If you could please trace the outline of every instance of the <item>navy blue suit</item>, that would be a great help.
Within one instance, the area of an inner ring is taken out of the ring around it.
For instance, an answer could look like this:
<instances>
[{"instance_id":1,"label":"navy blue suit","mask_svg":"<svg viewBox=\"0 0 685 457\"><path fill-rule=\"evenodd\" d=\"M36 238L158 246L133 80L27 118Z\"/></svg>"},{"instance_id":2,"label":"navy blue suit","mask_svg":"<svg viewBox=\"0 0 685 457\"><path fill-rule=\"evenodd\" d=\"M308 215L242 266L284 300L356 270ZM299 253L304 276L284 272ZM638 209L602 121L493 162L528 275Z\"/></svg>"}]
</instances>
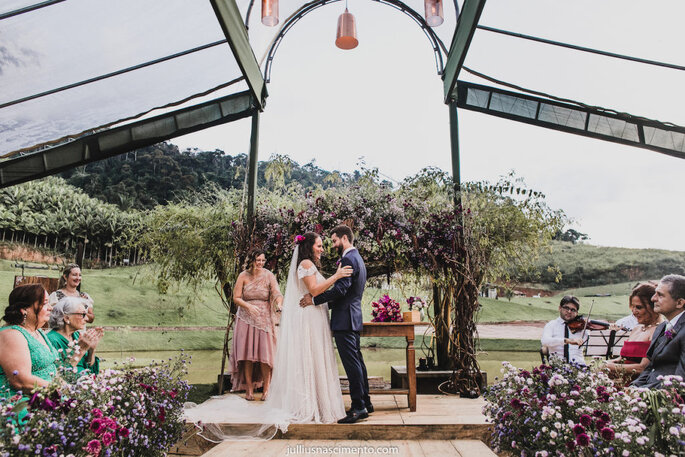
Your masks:
<instances>
[{"instance_id":1,"label":"navy blue suit","mask_svg":"<svg viewBox=\"0 0 685 457\"><path fill-rule=\"evenodd\" d=\"M367 373L360 347L360 333L363 327L363 320L361 306L361 301L365 286L367 274L365 264L357 249L352 249L341 260L341 266L350 266L354 269L352 276L338 280L332 288L313 298L315 306L327 302L331 313L330 323L341 360L350 384L350 393L353 410L361 410L370 405L369 390Z\"/></svg>"}]
</instances>

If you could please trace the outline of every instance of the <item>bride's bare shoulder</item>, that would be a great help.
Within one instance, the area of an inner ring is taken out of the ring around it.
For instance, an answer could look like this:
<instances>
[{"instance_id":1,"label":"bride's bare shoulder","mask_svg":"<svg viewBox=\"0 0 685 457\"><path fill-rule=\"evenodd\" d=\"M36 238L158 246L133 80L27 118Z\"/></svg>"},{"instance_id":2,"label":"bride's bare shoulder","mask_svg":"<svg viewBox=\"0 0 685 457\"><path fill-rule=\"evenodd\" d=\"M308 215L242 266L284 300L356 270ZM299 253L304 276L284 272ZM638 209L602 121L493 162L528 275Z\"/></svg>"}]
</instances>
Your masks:
<instances>
[{"instance_id":1,"label":"bride's bare shoulder","mask_svg":"<svg viewBox=\"0 0 685 457\"><path fill-rule=\"evenodd\" d=\"M308 259L304 259L299 265L299 267L301 267L305 269L309 269L314 265L312 261Z\"/></svg>"}]
</instances>

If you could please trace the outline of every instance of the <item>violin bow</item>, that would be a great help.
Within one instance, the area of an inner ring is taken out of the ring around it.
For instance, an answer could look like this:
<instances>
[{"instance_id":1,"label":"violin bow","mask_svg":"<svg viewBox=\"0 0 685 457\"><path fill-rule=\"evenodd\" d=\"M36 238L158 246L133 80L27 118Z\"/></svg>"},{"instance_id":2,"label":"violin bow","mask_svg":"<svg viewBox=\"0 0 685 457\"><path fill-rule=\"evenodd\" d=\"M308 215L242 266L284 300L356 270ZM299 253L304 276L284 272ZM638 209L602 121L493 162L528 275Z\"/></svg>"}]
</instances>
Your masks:
<instances>
[{"instance_id":1,"label":"violin bow","mask_svg":"<svg viewBox=\"0 0 685 457\"><path fill-rule=\"evenodd\" d=\"M589 310L588 313L583 329L582 334L584 336L588 325L590 321L590 318L594 303L595 300L593 299Z\"/></svg>"}]
</instances>

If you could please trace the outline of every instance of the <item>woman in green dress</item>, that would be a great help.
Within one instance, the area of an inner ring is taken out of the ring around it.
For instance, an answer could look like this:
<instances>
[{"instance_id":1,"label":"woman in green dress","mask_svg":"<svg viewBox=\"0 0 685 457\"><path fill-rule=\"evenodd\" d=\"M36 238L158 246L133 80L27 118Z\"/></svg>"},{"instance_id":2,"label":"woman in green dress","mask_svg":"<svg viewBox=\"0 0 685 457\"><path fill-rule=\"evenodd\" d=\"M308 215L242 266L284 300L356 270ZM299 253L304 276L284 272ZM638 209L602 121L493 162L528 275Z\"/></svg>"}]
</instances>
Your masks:
<instances>
[{"instance_id":1,"label":"woman in green dress","mask_svg":"<svg viewBox=\"0 0 685 457\"><path fill-rule=\"evenodd\" d=\"M64 297L53 307L49 321L49 327L53 329L46 336L60 353L62 361L77 368L77 375L99 373L99 358L94 355L97 345L104 334L102 328L90 329L84 332L87 316L87 311L82 301L74 297Z\"/></svg>"},{"instance_id":2,"label":"woman in green dress","mask_svg":"<svg viewBox=\"0 0 685 457\"><path fill-rule=\"evenodd\" d=\"M48 295L41 284L30 284L16 287L9 295L9 304L6 308L3 319L8 326L0 329L0 388L0 396L7 398L13 397L20 390L25 398L36 387L47 386L57 373L57 365L58 355L41 328L47 323L51 312L51 307L48 302Z\"/></svg>"}]
</instances>

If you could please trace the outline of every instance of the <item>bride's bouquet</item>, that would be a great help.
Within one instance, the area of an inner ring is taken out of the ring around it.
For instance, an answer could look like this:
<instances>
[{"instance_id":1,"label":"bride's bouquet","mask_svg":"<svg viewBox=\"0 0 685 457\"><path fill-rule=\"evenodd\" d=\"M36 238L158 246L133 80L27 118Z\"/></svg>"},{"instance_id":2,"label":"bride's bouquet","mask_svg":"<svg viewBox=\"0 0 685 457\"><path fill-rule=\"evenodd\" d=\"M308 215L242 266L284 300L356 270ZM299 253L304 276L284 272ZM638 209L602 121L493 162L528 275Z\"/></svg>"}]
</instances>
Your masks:
<instances>
[{"instance_id":1,"label":"bride's bouquet","mask_svg":"<svg viewBox=\"0 0 685 457\"><path fill-rule=\"evenodd\" d=\"M400 304L385 294L377 301L372 303L372 322L402 322L403 320L400 308Z\"/></svg>"}]
</instances>

